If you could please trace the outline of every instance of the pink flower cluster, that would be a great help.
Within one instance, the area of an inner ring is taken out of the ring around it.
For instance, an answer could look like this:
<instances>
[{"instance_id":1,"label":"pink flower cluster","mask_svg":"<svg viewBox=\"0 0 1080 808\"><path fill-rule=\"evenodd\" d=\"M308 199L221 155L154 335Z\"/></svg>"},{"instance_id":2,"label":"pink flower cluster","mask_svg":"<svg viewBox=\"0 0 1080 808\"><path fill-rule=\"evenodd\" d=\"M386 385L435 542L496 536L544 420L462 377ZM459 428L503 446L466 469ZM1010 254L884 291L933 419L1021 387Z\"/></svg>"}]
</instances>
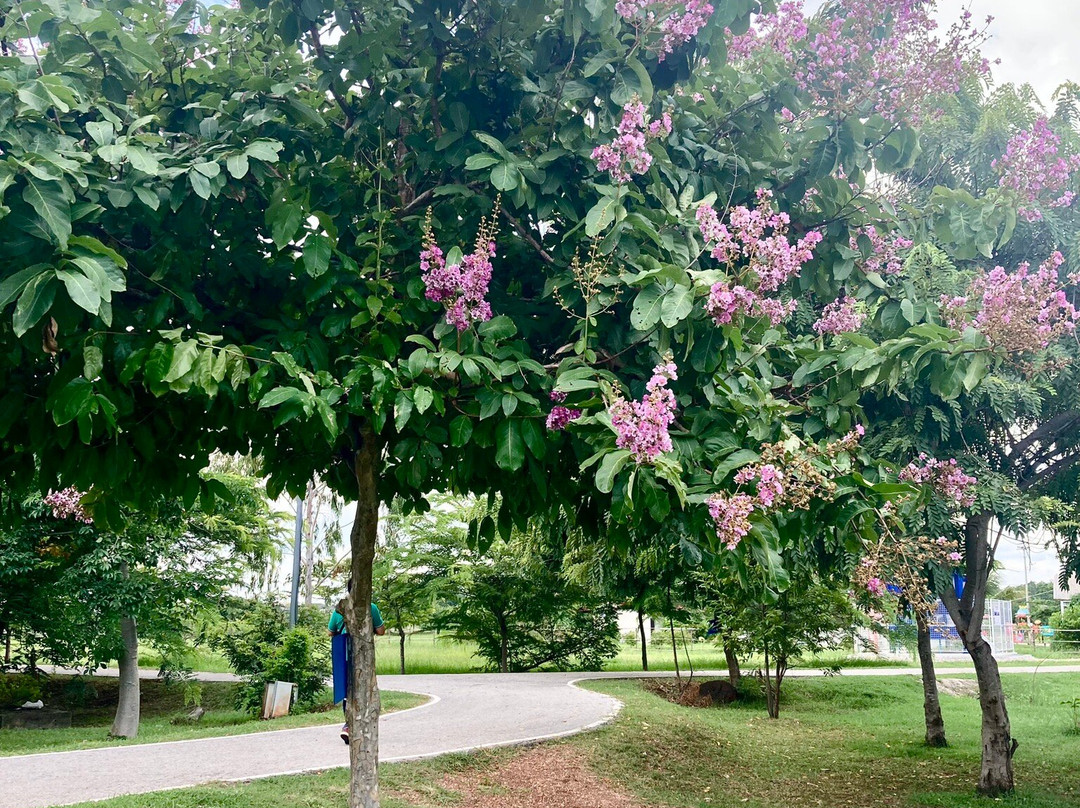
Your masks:
<instances>
[{"instance_id":1,"label":"pink flower cluster","mask_svg":"<svg viewBox=\"0 0 1080 808\"><path fill-rule=\"evenodd\" d=\"M787 213L777 211L772 204L772 193L761 188L757 193L757 203L753 209L741 205L733 208L724 224L711 204L698 207L696 218L699 229L713 258L728 265L729 271L745 283L732 286L721 280L712 286L706 308L718 324L730 323L734 315L739 313L766 316L775 325L791 314L796 305L795 301L786 302L763 296L761 292L774 292L785 282L799 274L803 265L813 258L813 250L823 237L813 230L793 244L788 237L790 218ZM751 282L756 286L756 292L744 284Z\"/></svg>"},{"instance_id":2,"label":"pink flower cluster","mask_svg":"<svg viewBox=\"0 0 1080 808\"><path fill-rule=\"evenodd\" d=\"M637 98L623 107L623 114L617 129L618 134L613 143L596 146L591 154L598 170L609 172L613 181L620 184L628 182L632 176L643 174L651 167L653 158L647 147L649 141L670 134L672 130L672 118L666 111L657 120L650 120L645 105Z\"/></svg>"},{"instance_id":3,"label":"pink flower cluster","mask_svg":"<svg viewBox=\"0 0 1080 808\"><path fill-rule=\"evenodd\" d=\"M748 59L776 53L789 64L799 88L809 92L816 106L831 112L867 116L875 112L892 121L910 121L916 125L927 112L928 98L957 91L969 64L985 75L990 67L977 50L986 37L985 29L976 28L968 11L950 28L943 42L937 35L936 0L839 0L814 25L808 23L801 0L782 2L775 13L758 15L748 33L730 38L729 51L733 58Z\"/></svg>"},{"instance_id":4,"label":"pink flower cluster","mask_svg":"<svg viewBox=\"0 0 1080 808\"><path fill-rule=\"evenodd\" d=\"M872 577L867 581L866 586L868 592L873 596L882 598L887 590L885 583L878 577Z\"/></svg>"},{"instance_id":5,"label":"pink flower cluster","mask_svg":"<svg viewBox=\"0 0 1080 808\"><path fill-rule=\"evenodd\" d=\"M491 217L481 222L474 251L464 256L460 264L447 264L443 251L437 244L431 224L430 210L426 221L420 263L426 299L442 303L446 309L446 320L460 332L465 331L474 322L483 322L492 318L492 310L486 298L492 274L491 260L496 254L495 236L498 204Z\"/></svg>"},{"instance_id":6,"label":"pink flower cluster","mask_svg":"<svg viewBox=\"0 0 1080 808\"><path fill-rule=\"evenodd\" d=\"M53 517L60 520L72 518L79 522L86 524L92 524L93 520L83 506L81 501L85 494L74 487L70 487L59 491L51 491L43 499L44 504L51 509Z\"/></svg>"},{"instance_id":7,"label":"pink flower cluster","mask_svg":"<svg viewBox=\"0 0 1080 808\"><path fill-rule=\"evenodd\" d=\"M550 395L551 400L557 404L549 413L546 422L547 429L553 431L561 431L572 421L578 419L582 414L582 410L568 407L562 406L566 399L566 393L561 391L553 391Z\"/></svg>"},{"instance_id":8,"label":"pink flower cluster","mask_svg":"<svg viewBox=\"0 0 1080 808\"><path fill-rule=\"evenodd\" d=\"M931 485L938 494L958 507L969 507L974 504L975 498L974 486L977 482L976 478L966 474L954 458L943 462L929 457L924 453L920 453L919 457L902 470L899 476L900 481Z\"/></svg>"},{"instance_id":9,"label":"pink flower cluster","mask_svg":"<svg viewBox=\"0 0 1080 808\"><path fill-rule=\"evenodd\" d=\"M716 535L726 546L728 550L734 550L750 530L749 517L755 509L755 502L749 495L742 493L728 495L717 493L709 496L706 502L710 516L715 524Z\"/></svg>"},{"instance_id":10,"label":"pink flower cluster","mask_svg":"<svg viewBox=\"0 0 1080 808\"><path fill-rule=\"evenodd\" d=\"M623 18L635 26L639 31L647 34L658 27L663 36L656 48L659 62L678 47L691 40L707 23L714 10L714 6L705 0L616 0L616 11ZM684 10L678 11L679 6Z\"/></svg>"},{"instance_id":11,"label":"pink flower cluster","mask_svg":"<svg viewBox=\"0 0 1080 808\"><path fill-rule=\"evenodd\" d=\"M1004 154L991 164L1000 174L999 186L1016 191L1023 206L1017 212L1029 222L1039 221L1044 216L1039 206L1064 207L1071 205L1075 195L1069 188L1074 171L1080 167L1080 155L1061 155L1061 139L1051 128L1046 118L1039 117L1030 130L1021 130L1009 140Z\"/></svg>"},{"instance_id":12,"label":"pink flower cluster","mask_svg":"<svg viewBox=\"0 0 1080 808\"><path fill-rule=\"evenodd\" d=\"M774 464L764 464L759 466L755 465L745 467L738 472L735 478L737 484L742 485L752 482L757 482L758 501L763 508L770 508L784 493L784 475Z\"/></svg>"},{"instance_id":13,"label":"pink flower cluster","mask_svg":"<svg viewBox=\"0 0 1080 808\"><path fill-rule=\"evenodd\" d=\"M677 379L677 367L669 360L655 366L652 377L646 385L646 394L642 401L630 402L617 395L609 402L608 411L617 434L616 446L629 449L635 461L639 464L655 461L658 457L672 449L669 427L673 421L677 404L674 394L667 386L669 381Z\"/></svg>"},{"instance_id":14,"label":"pink flower cluster","mask_svg":"<svg viewBox=\"0 0 1080 808\"><path fill-rule=\"evenodd\" d=\"M883 275L896 275L903 271L903 258L900 251L910 249L915 242L900 235L893 235L891 241L877 232L877 228L868 226L861 229L849 238L849 248L853 250L860 250L858 239L859 234L864 235L871 241L871 255L863 261L862 266L864 273L876 272Z\"/></svg>"},{"instance_id":15,"label":"pink flower cluster","mask_svg":"<svg viewBox=\"0 0 1080 808\"><path fill-rule=\"evenodd\" d=\"M1060 252L1055 252L1034 271L1027 262L1021 264L1015 273L1009 273L999 266L987 273L982 273L973 280L967 296L940 299L946 323L959 331L971 326L983 333L992 344L1008 352L1031 352L1046 348L1062 334L1075 331L1080 312L1067 297L1058 272L1065 259ZM969 303L976 301L977 311L973 319L969 319ZM1075 276L1069 279L1074 282L1080 279Z\"/></svg>"},{"instance_id":16,"label":"pink flower cluster","mask_svg":"<svg viewBox=\"0 0 1080 808\"><path fill-rule=\"evenodd\" d=\"M837 334L855 332L860 329L866 318L866 313L857 300L849 296L845 296L830 303L825 307L821 317L813 325L813 329L820 334Z\"/></svg>"}]
</instances>

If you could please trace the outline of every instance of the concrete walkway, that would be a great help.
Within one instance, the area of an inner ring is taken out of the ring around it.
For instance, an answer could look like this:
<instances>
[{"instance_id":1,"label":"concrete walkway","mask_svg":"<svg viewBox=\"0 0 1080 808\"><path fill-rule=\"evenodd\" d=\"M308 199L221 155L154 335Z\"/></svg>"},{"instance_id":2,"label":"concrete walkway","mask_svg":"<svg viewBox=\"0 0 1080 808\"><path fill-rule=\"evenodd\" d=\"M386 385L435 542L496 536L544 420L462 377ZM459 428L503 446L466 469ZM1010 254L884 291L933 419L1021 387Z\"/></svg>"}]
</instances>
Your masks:
<instances>
[{"instance_id":1,"label":"concrete walkway","mask_svg":"<svg viewBox=\"0 0 1080 808\"><path fill-rule=\"evenodd\" d=\"M224 737L0 758L0 808L42 808L222 781L236 781L348 766L348 749L340 742L336 725ZM579 679L636 678L672 675L663 673L536 673L379 676L382 689L425 694L433 698L425 705L381 718L381 761L391 762L555 738L581 732L612 720L622 705L614 698L573 686ZM843 677L919 675L918 668L866 668L844 670ZM1080 672L1080 665L1010 667L1002 673L1041 673ZM939 675L971 674L969 669L939 669ZM821 675L815 670L792 670L789 677ZM697 678L727 675L715 672L697 672Z\"/></svg>"}]
</instances>

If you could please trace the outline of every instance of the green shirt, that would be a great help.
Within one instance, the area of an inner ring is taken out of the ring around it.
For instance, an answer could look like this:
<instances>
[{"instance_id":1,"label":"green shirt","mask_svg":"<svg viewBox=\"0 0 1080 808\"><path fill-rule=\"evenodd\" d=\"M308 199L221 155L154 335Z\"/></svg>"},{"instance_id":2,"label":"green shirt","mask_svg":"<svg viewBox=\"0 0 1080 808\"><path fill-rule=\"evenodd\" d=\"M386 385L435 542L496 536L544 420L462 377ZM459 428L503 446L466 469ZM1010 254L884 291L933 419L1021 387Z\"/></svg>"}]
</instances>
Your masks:
<instances>
[{"instance_id":1,"label":"green shirt","mask_svg":"<svg viewBox=\"0 0 1080 808\"><path fill-rule=\"evenodd\" d=\"M328 630L332 633L336 634L341 633L347 633L345 626L345 621L342 614L335 610L330 617L328 625ZM371 607L371 612L373 627L376 630L384 624L380 611L376 605L372 602Z\"/></svg>"}]
</instances>

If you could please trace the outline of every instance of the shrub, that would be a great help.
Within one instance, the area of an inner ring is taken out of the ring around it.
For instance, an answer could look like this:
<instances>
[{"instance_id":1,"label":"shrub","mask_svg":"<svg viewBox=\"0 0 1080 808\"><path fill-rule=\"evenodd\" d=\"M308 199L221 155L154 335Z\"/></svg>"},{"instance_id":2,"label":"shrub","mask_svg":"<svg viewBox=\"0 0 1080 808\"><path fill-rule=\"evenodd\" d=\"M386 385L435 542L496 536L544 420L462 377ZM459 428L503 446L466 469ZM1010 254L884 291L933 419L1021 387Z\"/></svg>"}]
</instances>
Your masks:
<instances>
[{"instance_id":1,"label":"shrub","mask_svg":"<svg viewBox=\"0 0 1080 808\"><path fill-rule=\"evenodd\" d=\"M329 645L322 623L323 617L316 610L305 610L298 626L289 629L285 612L273 602L259 602L252 607L249 613L240 617L224 628L214 640L214 645L223 652L235 672L244 677L244 684L238 691L237 707L252 714L260 713L265 684L274 681L287 681L298 685L295 707L302 711L318 706L323 702L324 682L330 670Z\"/></svg>"},{"instance_id":2,"label":"shrub","mask_svg":"<svg viewBox=\"0 0 1080 808\"><path fill-rule=\"evenodd\" d=\"M0 708L16 708L27 702L37 701L41 696L41 687L31 676L10 676L0 678Z\"/></svg>"}]
</instances>

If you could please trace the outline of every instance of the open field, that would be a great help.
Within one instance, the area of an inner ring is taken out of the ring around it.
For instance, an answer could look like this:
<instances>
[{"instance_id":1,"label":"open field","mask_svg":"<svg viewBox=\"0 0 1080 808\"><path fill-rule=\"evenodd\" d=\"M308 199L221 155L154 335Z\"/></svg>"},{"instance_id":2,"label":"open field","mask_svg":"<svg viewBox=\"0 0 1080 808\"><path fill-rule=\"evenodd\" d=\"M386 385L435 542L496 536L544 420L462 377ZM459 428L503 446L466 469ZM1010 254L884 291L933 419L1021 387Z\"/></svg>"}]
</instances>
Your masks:
<instances>
[{"instance_id":1,"label":"open field","mask_svg":"<svg viewBox=\"0 0 1080 808\"><path fill-rule=\"evenodd\" d=\"M272 721L263 721L235 709L236 683L202 682L202 705L208 711L198 723L173 724L172 720L187 713L191 708L184 705L184 686L167 685L158 680L143 680L141 684L142 704L139 736L132 740L110 738L108 734L116 704L118 681L114 678L92 677L86 681L89 688L80 699L66 698L74 716L71 729L42 730L0 730L0 756L63 751L109 746L182 740L339 723L343 721L341 709L330 704L330 693L327 689L325 710L292 715ZM407 693L382 692L384 713L424 704L425 697ZM49 703L65 705L64 687L69 687L72 677L52 677L48 686L55 695Z\"/></svg>"},{"instance_id":2,"label":"open field","mask_svg":"<svg viewBox=\"0 0 1080 808\"><path fill-rule=\"evenodd\" d=\"M1080 808L1080 738L1062 701L1080 694L1080 674L1059 674L1032 676L1004 675L1014 732L1021 745L1015 761L1020 792L1012 799L992 801L973 797L979 750L979 710L975 699L944 695L942 701L951 747L935 751L922 746L921 686L916 678L845 678L841 676L788 682L781 719L770 721L758 699L727 708L700 709L677 706L647 692L639 681L593 681L585 686L617 696L627 705L613 726L547 746L545 780L561 778L560 764L570 768L584 762L595 788L615 789L623 798L619 805L683 808L773 808L990 808ZM510 786L500 774L527 750L505 750L381 767L385 808L434 808L447 805L532 805L527 783ZM269 808L287 803L318 808L340 807L346 792L346 771L339 771L123 798L93 804L101 808ZM568 801L565 806L593 804Z\"/></svg>"}]
</instances>

